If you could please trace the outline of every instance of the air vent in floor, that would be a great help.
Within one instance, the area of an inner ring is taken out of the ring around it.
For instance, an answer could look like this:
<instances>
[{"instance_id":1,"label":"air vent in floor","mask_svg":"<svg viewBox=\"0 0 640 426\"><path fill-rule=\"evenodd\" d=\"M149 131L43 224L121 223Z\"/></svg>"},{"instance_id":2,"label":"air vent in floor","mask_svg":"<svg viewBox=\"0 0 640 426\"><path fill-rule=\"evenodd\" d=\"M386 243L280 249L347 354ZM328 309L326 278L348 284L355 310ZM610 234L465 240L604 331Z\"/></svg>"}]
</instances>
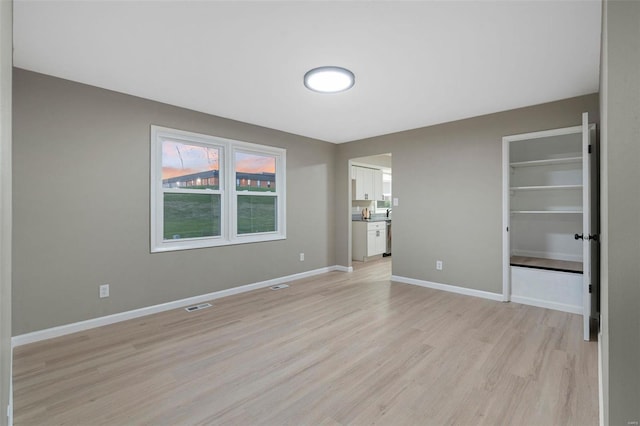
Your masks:
<instances>
[{"instance_id":1,"label":"air vent in floor","mask_svg":"<svg viewBox=\"0 0 640 426\"><path fill-rule=\"evenodd\" d=\"M281 285L277 285L270 287L273 290L278 290L282 289L287 288L290 286L286 284L279 284Z\"/></svg>"},{"instance_id":2,"label":"air vent in floor","mask_svg":"<svg viewBox=\"0 0 640 426\"><path fill-rule=\"evenodd\" d=\"M192 306L185 308L186 311L191 312L207 308L213 306L209 303L203 303L201 304Z\"/></svg>"}]
</instances>

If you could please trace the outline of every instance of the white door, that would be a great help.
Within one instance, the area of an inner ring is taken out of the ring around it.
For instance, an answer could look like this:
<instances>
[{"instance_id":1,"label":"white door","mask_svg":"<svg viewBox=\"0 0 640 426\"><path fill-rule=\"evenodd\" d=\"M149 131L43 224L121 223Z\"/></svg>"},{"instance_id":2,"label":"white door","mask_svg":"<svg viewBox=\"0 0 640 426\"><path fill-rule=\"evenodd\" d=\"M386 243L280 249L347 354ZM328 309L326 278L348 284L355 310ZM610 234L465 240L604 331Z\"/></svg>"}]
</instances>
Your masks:
<instances>
[{"instance_id":1,"label":"white door","mask_svg":"<svg viewBox=\"0 0 640 426\"><path fill-rule=\"evenodd\" d=\"M583 326L584 340L590 340L590 319L593 313L592 310L592 289L596 286L592 286L592 241L597 237L592 228L592 189L591 160L595 153L595 146L592 146L591 136L592 130L589 125L588 115L585 111L582 116L582 141L583 203L583 224L582 228L583 250Z\"/></svg>"}]
</instances>

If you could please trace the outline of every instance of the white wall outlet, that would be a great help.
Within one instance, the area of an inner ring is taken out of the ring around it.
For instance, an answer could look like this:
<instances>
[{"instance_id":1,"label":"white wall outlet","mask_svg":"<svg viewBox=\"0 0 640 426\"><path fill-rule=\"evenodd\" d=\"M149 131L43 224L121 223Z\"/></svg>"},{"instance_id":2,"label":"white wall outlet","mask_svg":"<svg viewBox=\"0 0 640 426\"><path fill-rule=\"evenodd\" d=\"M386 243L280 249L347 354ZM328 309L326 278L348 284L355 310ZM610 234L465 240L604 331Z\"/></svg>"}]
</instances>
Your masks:
<instances>
[{"instance_id":1,"label":"white wall outlet","mask_svg":"<svg viewBox=\"0 0 640 426\"><path fill-rule=\"evenodd\" d=\"M443 261L439 260L437 260L436 263L436 269L439 270L443 270Z\"/></svg>"},{"instance_id":2,"label":"white wall outlet","mask_svg":"<svg viewBox=\"0 0 640 426\"><path fill-rule=\"evenodd\" d=\"M305 255L304 253L300 253L299 255L299 259L300 261L304 261L305 259Z\"/></svg>"},{"instance_id":3,"label":"white wall outlet","mask_svg":"<svg viewBox=\"0 0 640 426\"><path fill-rule=\"evenodd\" d=\"M393 198L393 206L396 207L399 205L399 201L398 198Z\"/></svg>"},{"instance_id":4,"label":"white wall outlet","mask_svg":"<svg viewBox=\"0 0 640 426\"><path fill-rule=\"evenodd\" d=\"M100 298L104 298L109 297L110 292L109 285L110 284L103 284L105 285L100 285L99 290L99 296Z\"/></svg>"}]
</instances>

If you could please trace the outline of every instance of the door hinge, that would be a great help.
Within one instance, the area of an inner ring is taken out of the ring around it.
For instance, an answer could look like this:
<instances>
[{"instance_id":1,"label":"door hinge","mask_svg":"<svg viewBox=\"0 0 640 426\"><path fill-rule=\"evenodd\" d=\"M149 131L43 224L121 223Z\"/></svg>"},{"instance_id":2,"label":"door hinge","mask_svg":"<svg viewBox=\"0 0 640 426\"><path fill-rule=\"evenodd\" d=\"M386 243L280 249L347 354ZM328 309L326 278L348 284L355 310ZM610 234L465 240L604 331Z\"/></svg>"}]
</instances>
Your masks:
<instances>
[{"instance_id":1,"label":"door hinge","mask_svg":"<svg viewBox=\"0 0 640 426\"><path fill-rule=\"evenodd\" d=\"M592 152L592 146L590 143L588 146L588 153L591 154Z\"/></svg>"},{"instance_id":2,"label":"door hinge","mask_svg":"<svg viewBox=\"0 0 640 426\"><path fill-rule=\"evenodd\" d=\"M509 227L506 227L506 231L509 232Z\"/></svg>"},{"instance_id":3,"label":"door hinge","mask_svg":"<svg viewBox=\"0 0 640 426\"><path fill-rule=\"evenodd\" d=\"M591 283L589 286L589 293L592 293L593 291L593 287Z\"/></svg>"}]
</instances>

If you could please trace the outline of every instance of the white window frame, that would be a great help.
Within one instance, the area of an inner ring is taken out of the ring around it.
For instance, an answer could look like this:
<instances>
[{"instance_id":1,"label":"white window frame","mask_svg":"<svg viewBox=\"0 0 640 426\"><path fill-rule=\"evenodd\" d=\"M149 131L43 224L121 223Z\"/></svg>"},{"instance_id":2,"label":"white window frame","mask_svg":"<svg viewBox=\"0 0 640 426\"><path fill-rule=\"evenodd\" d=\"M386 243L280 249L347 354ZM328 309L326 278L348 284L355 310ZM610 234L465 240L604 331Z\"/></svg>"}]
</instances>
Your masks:
<instances>
[{"instance_id":1,"label":"white window frame","mask_svg":"<svg viewBox=\"0 0 640 426\"><path fill-rule=\"evenodd\" d=\"M151 130L150 210L150 241L152 253L249 243L286 239L286 150L278 148L168 128L152 125ZM165 139L187 144L214 147L219 149L219 189L187 190L187 191L162 187L162 143ZM164 240L164 194L167 192L199 194L220 194L221 209L220 216L220 236ZM274 157L276 161L275 192L236 191L235 155L237 151L245 153ZM236 226L237 216L237 195L249 195L270 196L276 198L276 231L246 234L238 234Z\"/></svg>"}]
</instances>

